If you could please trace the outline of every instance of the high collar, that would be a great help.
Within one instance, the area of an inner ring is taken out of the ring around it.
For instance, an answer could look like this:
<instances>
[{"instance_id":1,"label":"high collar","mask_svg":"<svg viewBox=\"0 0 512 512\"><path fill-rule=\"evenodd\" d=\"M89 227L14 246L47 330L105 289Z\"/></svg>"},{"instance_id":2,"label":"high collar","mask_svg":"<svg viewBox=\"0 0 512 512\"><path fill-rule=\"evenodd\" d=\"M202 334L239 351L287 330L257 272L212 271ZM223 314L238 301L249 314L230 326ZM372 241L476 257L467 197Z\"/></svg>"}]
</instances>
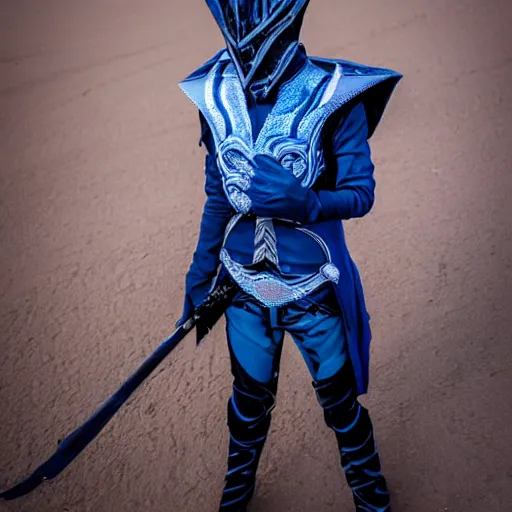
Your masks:
<instances>
[{"instance_id":1,"label":"high collar","mask_svg":"<svg viewBox=\"0 0 512 512\"><path fill-rule=\"evenodd\" d=\"M281 86L290 80L299 73L306 64L308 60L305 48L303 44L299 43L294 52L286 62L283 62L281 68L277 68L268 76L264 79L257 82L251 85L246 92L249 102L259 104L274 103L278 92Z\"/></svg>"}]
</instances>

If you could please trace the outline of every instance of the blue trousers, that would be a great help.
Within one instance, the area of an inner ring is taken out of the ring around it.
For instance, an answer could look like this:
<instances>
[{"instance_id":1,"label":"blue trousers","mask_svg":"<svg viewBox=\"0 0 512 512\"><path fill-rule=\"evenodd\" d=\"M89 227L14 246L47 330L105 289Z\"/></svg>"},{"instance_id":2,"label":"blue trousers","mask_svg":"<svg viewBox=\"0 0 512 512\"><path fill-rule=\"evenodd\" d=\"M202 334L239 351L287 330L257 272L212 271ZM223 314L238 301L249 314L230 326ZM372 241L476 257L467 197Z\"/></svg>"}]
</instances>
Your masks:
<instances>
[{"instance_id":1,"label":"blue trousers","mask_svg":"<svg viewBox=\"0 0 512 512\"><path fill-rule=\"evenodd\" d=\"M249 376L261 383L269 382L278 371L283 341L286 331L290 334L301 353L314 380L321 380L332 376L340 370L347 358L343 320L338 308L334 290L326 288L320 298L310 298L299 300L279 308L267 308L259 304L252 297L240 292L226 312L226 325L228 341L231 353Z\"/></svg>"},{"instance_id":2,"label":"blue trousers","mask_svg":"<svg viewBox=\"0 0 512 512\"><path fill-rule=\"evenodd\" d=\"M348 358L342 313L339 310L334 290L327 287L314 296L277 308L266 308L244 293L240 292L226 312L226 325L233 377L233 392L228 403L228 423L230 434L228 469L220 508L221 512L244 512L254 491L256 471L270 425L277 389L280 359L285 331L291 335L303 356L313 379L313 385L319 402L323 409L326 423L336 434L343 470L353 493L357 512L390 512L390 502L386 484L381 474L380 462L374 441L372 424L367 410L358 402L354 375Z\"/></svg>"}]
</instances>

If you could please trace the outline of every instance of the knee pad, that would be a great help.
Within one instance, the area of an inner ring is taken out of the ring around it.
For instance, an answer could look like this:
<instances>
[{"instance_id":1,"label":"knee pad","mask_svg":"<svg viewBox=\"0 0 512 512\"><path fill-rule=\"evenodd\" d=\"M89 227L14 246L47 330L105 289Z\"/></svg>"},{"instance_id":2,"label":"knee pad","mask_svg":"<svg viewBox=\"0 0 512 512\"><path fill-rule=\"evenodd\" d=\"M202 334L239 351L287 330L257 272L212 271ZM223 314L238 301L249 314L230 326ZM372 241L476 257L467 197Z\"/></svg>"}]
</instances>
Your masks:
<instances>
[{"instance_id":1,"label":"knee pad","mask_svg":"<svg viewBox=\"0 0 512 512\"><path fill-rule=\"evenodd\" d=\"M354 376L350 364L345 364L343 368L331 378L314 383L317 398L324 411L324 416L327 426L335 432L340 445L345 447L347 451L360 449L368 452L369 457L373 450L373 442L369 442L373 435L372 425L367 409L362 406L357 399L357 395Z\"/></svg>"},{"instance_id":2,"label":"knee pad","mask_svg":"<svg viewBox=\"0 0 512 512\"><path fill-rule=\"evenodd\" d=\"M277 377L268 383L261 383L252 378L243 368L236 359L232 356L232 371L234 378L233 391L228 403L228 425L232 436L241 442L247 442L254 441L265 436L270 426L271 412L275 405L275 393L277 385Z\"/></svg>"},{"instance_id":3,"label":"knee pad","mask_svg":"<svg viewBox=\"0 0 512 512\"><path fill-rule=\"evenodd\" d=\"M357 403L358 405L355 378L351 366L348 361L336 374L329 378L313 382L313 386L315 390L318 401L324 410L330 414L334 411L348 411L354 408Z\"/></svg>"}]
</instances>

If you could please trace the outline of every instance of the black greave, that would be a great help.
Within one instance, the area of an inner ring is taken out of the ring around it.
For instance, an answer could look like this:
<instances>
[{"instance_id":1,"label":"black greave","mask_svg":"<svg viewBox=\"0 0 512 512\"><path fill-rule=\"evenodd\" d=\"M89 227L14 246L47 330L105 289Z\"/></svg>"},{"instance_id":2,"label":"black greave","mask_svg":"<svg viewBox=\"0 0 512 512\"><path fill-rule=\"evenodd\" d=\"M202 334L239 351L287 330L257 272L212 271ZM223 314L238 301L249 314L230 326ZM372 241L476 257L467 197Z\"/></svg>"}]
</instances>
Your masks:
<instances>
[{"instance_id":1,"label":"black greave","mask_svg":"<svg viewBox=\"0 0 512 512\"><path fill-rule=\"evenodd\" d=\"M326 423L335 433L341 457L341 463L348 483L352 490L357 512L390 512L390 499L385 480L381 473L380 459L376 448L371 421L367 410L358 402L354 382L353 371L348 363L343 368L334 376L314 384L318 400L324 411L324 416Z\"/></svg>"},{"instance_id":2,"label":"black greave","mask_svg":"<svg viewBox=\"0 0 512 512\"><path fill-rule=\"evenodd\" d=\"M230 433L228 460L228 467L225 480L225 485L221 501L220 512L240 512L245 511L254 491L257 468L271 422L271 412L275 403L275 391L277 384L277 379L268 384L262 384L251 378L235 360L232 364L232 368L235 378L232 395L228 403L228 425Z\"/></svg>"}]
</instances>

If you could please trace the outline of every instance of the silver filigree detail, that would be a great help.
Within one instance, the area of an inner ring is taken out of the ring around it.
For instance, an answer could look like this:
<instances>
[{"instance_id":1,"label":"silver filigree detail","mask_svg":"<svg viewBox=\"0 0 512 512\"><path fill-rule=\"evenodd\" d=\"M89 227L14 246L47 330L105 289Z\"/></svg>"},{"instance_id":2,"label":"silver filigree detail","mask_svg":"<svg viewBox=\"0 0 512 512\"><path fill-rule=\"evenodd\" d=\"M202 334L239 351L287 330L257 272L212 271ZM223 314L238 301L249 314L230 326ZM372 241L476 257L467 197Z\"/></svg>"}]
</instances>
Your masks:
<instances>
[{"instance_id":1,"label":"silver filigree detail","mask_svg":"<svg viewBox=\"0 0 512 512\"><path fill-rule=\"evenodd\" d=\"M217 148L217 158L218 166L222 176L224 189L229 200L237 212L246 213L250 211L251 203L250 198L244 193L249 190L251 183L251 179L254 175L254 167L252 163L252 157L253 153L245 141L239 137L231 136L224 140Z\"/></svg>"},{"instance_id":2,"label":"silver filigree detail","mask_svg":"<svg viewBox=\"0 0 512 512\"><path fill-rule=\"evenodd\" d=\"M333 283L338 284L340 276L340 273L338 269L334 264L331 263L327 263L321 267L320 271L324 277L330 281L335 282Z\"/></svg>"},{"instance_id":3,"label":"silver filigree detail","mask_svg":"<svg viewBox=\"0 0 512 512\"><path fill-rule=\"evenodd\" d=\"M200 109L212 130L217 148L229 137L233 136L243 140L246 146L250 148L249 157L255 154L266 154L277 159L275 142L294 138L293 144L303 145L307 158L293 160L289 155L284 161L294 175L301 178L303 187L310 187L325 169L325 160L320 142L322 129L326 120L341 106L370 88L398 74L390 70L373 68L343 61L336 63L332 74L312 61L307 64L296 77L285 84L279 92L277 100L256 140L252 141L252 130L247 105L241 84L227 52L224 51L204 78L197 78L204 81L204 92L196 85L188 85L186 81L180 84L187 95ZM240 186L247 188L247 180L240 180ZM290 147L288 152L292 153L294 148Z\"/></svg>"},{"instance_id":4,"label":"silver filigree detail","mask_svg":"<svg viewBox=\"0 0 512 512\"><path fill-rule=\"evenodd\" d=\"M227 134L226 123L222 114L217 105L216 99L215 82L220 67L220 63L217 63L207 76L205 84L205 109L204 114L212 131L214 139L217 143L225 139Z\"/></svg>"},{"instance_id":5,"label":"silver filigree detail","mask_svg":"<svg viewBox=\"0 0 512 512\"><path fill-rule=\"evenodd\" d=\"M289 170L297 179L303 179L307 170L307 152L308 146L306 141L301 141L289 138L290 137L282 137L272 142L272 151L275 156L282 166Z\"/></svg>"},{"instance_id":6,"label":"silver filigree detail","mask_svg":"<svg viewBox=\"0 0 512 512\"><path fill-rule=\"evenodd\" d=\"M256 221L254 241L254 246L253 265L262 261L267 260L277 266L279 265L279 261L277 245L277 239L272 218L258 217Z\"/></svg>"},{"instance_id":7,"label":"silver filigree detail","mask_svg":"<svg viewBox=\"0 0 512 512\"><path fill-rule=\"evenodd\" d=\"M228 196L231 203L236 210L240 213L245 214L249 213L252 205L252 203L250 199L245 193L238 190L234 189Z\"/></svg>"},{"instance_id":8,"label":"silver filigree detail","mask_svg":"<svg viewBox=\"0 0 512 512\"><path fill-rule=\"evenodd\" d=\"M252 141L252 126L246 103L245 95L237 75L233 64L229 64L226 68L223 74L223 78L220 84L220 99L222 104L228 115L231 127L230 132L236 135L248 144Z\"/></svg>"},{"instance_id":9,"label":"silver filigree detail","mask_svg":"<svg viewBox=\"0 0 512 512\"><path fill-rule=\"evenodd\" d=\"M255 152L271 154L285 167L289 169L295 177L301 179L303 185L314 182L319 173L316 167L316 160L309 157L312 147L310 143L310 138L306 132L299 133L298 129L302 119L310 112L315 110L315 98L326 87L321 87L327 76L326 72L318 67L308 63L295 79L285 84L279 94L275 105L258 136L255 145Z\"/></svg>"},{"instance_id":10,"label":"silver filigree detail","mask_svg":"<svg viewBox=\"0 0 512 512\"><path fill-rule=\"evenodd\" d=\"M328 265L334 266L333 263L324 265L318 273L293 279L287 279L278 277L268 272L259 272L245 269L243 265L231 259L227 251L223 248L220 253L220 260L233 279L240 287L244 291L253 297L267 307L279 307L301 299L305 297L322 285L330 280L322 270Z\"/></svg>"}]
</instances>

